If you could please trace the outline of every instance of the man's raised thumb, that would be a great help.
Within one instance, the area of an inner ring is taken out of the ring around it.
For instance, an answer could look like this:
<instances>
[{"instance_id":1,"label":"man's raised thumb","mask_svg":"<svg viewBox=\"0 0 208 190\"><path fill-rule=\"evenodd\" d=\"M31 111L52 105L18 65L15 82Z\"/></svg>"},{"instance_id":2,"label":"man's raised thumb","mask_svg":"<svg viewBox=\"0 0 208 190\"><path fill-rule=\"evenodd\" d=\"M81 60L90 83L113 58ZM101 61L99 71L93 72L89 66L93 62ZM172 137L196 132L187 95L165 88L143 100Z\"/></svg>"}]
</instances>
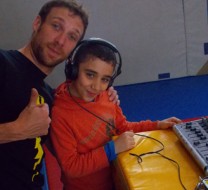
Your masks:
<instances>
[{"instance_id":1,"label":"man's raised thumb","mask_svg":"<svg viewBox=\"0 0 208 190\"><path fill-rule=\"evenodd\" d=\"M29 106L36 106L37 105L37 101L39 97L39 93L38 92L35 88L32 88L31 93L29 104Z\"/></svg>"}]
</instances>

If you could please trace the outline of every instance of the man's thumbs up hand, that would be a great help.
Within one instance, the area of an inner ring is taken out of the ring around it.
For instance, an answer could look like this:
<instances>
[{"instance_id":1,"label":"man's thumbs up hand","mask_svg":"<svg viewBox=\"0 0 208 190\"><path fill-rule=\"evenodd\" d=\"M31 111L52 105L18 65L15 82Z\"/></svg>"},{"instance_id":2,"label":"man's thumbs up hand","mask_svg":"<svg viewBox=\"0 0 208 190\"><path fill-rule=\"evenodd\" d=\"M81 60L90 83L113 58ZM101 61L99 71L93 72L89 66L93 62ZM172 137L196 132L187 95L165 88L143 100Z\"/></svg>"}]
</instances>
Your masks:
<instances>
[{"instance_id":1,"label":"man's thumbs up hand","mask_svg":"<svg viewBox=\"0 0 208 190\"><path fill-rule=\"evenodd\" d=\"M15 122L13 130L14 130L21 140L22 139L34 138L36 137L48 134L48 130L51 120L49 116L49 109L47 104L43 102L38 98L40 97L37 90L33 88L31 91L31 95L29 103L25 108L20 114L18 118Z\"/></svg>"}]
</instances>

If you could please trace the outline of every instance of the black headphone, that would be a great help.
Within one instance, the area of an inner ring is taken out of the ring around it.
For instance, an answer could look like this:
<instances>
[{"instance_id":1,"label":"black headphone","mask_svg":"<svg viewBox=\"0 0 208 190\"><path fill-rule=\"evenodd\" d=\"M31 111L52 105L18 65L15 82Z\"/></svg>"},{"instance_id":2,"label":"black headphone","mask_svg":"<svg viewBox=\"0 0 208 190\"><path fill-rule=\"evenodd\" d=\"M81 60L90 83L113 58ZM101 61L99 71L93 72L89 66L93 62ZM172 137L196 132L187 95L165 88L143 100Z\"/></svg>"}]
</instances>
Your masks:
<instances>
[{"instance_id":1,"label":"black headphone","mask_svg":"<svg viewBox=\"0 0 208 190\"><path fill-rule=\"evenodd\" d=\"M65 66L65 74L67 79L71 80L75 80L78 76L79 65L75 62L77 56L79 56L79 52L80 48L86 45L92 44L96 44L101 45L107 47L111 49L115 55L116 59L116 67L114 75L113 75L109 85L110 86L112 85L114 80L121 72L122 61L121 56L118 50L115 45L110 42L100 38L91 38L84 40L80 41L68 58L66 61Z\"/></svg>"}]
</instances>

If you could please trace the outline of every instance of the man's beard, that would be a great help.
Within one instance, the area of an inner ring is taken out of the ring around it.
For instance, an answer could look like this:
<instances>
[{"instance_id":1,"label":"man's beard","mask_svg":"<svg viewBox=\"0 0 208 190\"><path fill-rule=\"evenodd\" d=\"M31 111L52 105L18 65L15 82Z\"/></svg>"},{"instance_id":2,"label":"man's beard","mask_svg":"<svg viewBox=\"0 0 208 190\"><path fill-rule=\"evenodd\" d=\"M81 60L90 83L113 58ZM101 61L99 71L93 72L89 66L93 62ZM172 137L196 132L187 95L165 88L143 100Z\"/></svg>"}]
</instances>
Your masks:
<instances>
[{"instance_id":1,"label":"man's beard","mask_svg":"<svg viewBox=\"0 0 208 190\"><path fill-rule=\"evenodd\" d=\"M53 68L57 65L64 61L65 60L64 58L60 59L58 59L52 62L51 60L51 62L47 61L44 54L44 50L42 46L41 47L40 43L37 42L37 38L35 37L34 37L31 42L31 47L34 58L38 61L38 63L44 66L49 68Z\"/></svg>"}]
</instances>

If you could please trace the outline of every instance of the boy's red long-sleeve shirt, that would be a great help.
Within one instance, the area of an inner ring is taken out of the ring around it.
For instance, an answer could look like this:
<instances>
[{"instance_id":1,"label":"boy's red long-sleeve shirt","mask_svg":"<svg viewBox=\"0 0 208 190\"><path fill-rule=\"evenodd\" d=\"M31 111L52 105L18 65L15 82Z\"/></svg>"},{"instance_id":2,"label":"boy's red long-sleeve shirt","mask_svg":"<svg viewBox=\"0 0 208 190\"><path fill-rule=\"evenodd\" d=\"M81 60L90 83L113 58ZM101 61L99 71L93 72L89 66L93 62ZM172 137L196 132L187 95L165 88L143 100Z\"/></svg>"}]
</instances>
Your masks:
<instances>
[{"instance_id":1,"label":"boy's red long-sleeve shirt","mask_svg":"<svg viewBox=\"0 0 208 190\"><path fill-rule=\"evenodd\" d=\"M111 190L113 182L110 168L110 164L104 149L104 145L111 140L113 135L118 135L126 131L132 130L135 132L139 132L151 130L155 130L157 127L157 122L148 121L132 122L128 122L122 112L121 108L117 105L109 101L109 97L106 92L99 95L94 102L86 102L74 97L73 98L68 94L66 83L63 83L57 90L52 111L51 136L52 140L58 160L62 169L62 179L66 190L83 190L87 189L94 190ZM105 123L102 119L106 121Z\"/></svg>"}]
</instances>

